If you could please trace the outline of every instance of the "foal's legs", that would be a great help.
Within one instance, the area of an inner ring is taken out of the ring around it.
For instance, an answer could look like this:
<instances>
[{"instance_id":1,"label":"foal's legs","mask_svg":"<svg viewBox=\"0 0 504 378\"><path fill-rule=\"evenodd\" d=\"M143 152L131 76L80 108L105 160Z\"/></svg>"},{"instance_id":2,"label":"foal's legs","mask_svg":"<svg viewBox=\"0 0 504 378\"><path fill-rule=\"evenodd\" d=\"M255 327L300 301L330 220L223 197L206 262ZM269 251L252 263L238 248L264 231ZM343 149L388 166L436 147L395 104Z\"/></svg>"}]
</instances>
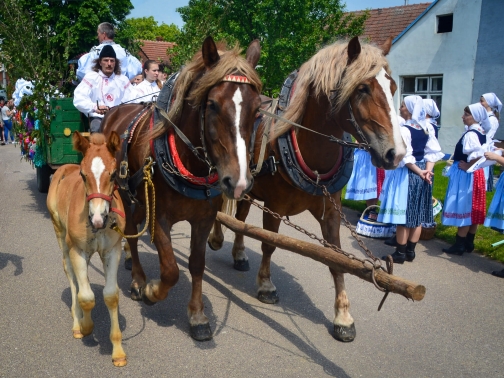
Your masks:
<instances>
[{"instance_id":1,"label":"foal's legs","mask_svg":"<svg viewBox=\"0 0 504 378\"><path fill-rule=\"evenodd\" d=\"M257 278L258 292L258 298L262 303L274 304L278 302L279 300L275 285L271 282L271 274L270 269L271 257L276 248L263 242L261 246L263 254L260 267ZM280 220L275 218L267 213L263 213L263 228L270 231L277 233L280 225Z\"/></svg>"},{"instance_id":2,"label":"foal's legs","mask_svg":"<svg viewBox=\"0 0 504 378\"><path fill-rule=\"evenodd\" d=\"M329 270L333 278L336 291L335 307L335 317L333 321L334 329L334 336L337 340L346 342L353 341L356 335L354 320L349 311L350 303L345 290L344 274L331 269ZM316 219L319 221L324 239L340 248L340 222L341 218L338 212L334 209L328 200L326 206L324 219L321 221L321 215L316 212L312 212Z\"/></svg>"},{"instance_id":3,"label":"foal's legs","mask_svg":"<svg viewBox=\"0 0 504 378\"><path fill-rule=\"evenodd\" d=\"M106 283L103 292L104 300L108 308L111 321L110 336L110 340L113 346L112 356L113 364L116 366L124 366L127 364L126 355L122 347L122 336L119 325L118 314L119 292L117 284L117 273L121 252L121 239L119 238L115 246L102 257L102 261L104 270Z\"/></svg>"},{"instance_id":4,"label":"foal's legs","mask_svg":"<svg viewBox=\"0 0 504 378\"><path fill-rule=\"evenodd\" d=\"M84 252L76 248L71 248L69 252L70 261L78 284L78 294L77 296L80 307L82 310L82 317L80 320L80 331L84 337L92 333L94 325L91 316L91 312L95 305L95 297L93 292L91 289L88 278L88 270L87 272L89 257Z\"/></svg>"},{"instance_id":5,"label":"foal's legs","mask_svg":"<svg viewBox=\"0 0 504 378\"><path fill-rule=\"evenodd\" d=\"M64 270L69 281L72 299L71 309L71 313L73 321L72 332L73 330L73 337L79 339L83 337L83 336L80 330L80 326L79 321L82 317L82 311L79 304L77 300L77 287L75 274L72 267L69 254L69 249L66 243L59 243L63 251L63 264Z\"/></svg>"}]
</instances>

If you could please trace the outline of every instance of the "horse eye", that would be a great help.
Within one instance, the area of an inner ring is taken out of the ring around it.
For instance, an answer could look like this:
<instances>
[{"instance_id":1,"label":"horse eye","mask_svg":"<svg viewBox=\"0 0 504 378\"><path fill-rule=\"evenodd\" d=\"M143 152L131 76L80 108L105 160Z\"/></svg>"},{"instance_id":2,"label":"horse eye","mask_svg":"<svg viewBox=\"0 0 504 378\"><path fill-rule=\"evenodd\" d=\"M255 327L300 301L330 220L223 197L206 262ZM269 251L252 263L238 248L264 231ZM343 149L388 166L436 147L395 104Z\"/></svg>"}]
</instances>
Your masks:
<instances>
[{"instance_id":1,"label":"horse eye","mask_svg":"<svg viewBox=\"0 0 504 378\"><path fill-rule=\"evenodd\" d=\"M364 84L360 84L362 85L359 85L358 90L359 92L364 94L368 94L370 93L369 86Z\"/></svg>"},{"instance_id":2,"label":"horse eye","mask_svg":"<svg viewBox=\"0 0 504 378\"><path fill-rule=\"evenodd\" d=\"M111 175L110 180L111 182L115 181L116 177L116 172L118 171L114 171Z\"/></svg>"},{"instance_id":3,"label":"horse eye","mask_svg":"<svg viewBox=\"0 0 504 378\"><path fill-rule=\"evenodd\" d=\"M86 182L86 175L81 171L80 170L80 174L84 182Z\"/></svg>"},{"instance_id":4,"label":"horse eye","mask_svg":"<svg viewBox=\"0 0 504 378\"><path fill-rule=\"evenodd\" d=\"M207 103L207 108L210 110L215 112L218 111L218 107L216 103L214 101L208 100Z\"/></svg>"}]
</instances>

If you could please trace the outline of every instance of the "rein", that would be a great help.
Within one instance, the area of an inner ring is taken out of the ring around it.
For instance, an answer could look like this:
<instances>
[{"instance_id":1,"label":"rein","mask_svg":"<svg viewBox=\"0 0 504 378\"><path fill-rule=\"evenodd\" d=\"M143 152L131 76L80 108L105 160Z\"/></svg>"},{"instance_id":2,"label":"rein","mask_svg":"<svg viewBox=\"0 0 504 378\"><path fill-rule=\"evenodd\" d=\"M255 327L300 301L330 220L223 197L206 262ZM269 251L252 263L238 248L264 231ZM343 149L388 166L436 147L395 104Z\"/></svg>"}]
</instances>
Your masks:
<instances>
[{"instance_id":1,"label":"rein","mask_svg":"<svg viewBox=\"0 0 504 378\"><path fill-rule=\"evenodd\" d=\"M331 135L324 134L301 125L276 114L270 112L259 108L259 112L262 114L283 122L290 124L294 126L328 138L332 142L334 142L344 146L357 148L361 150L369 151L370 146L362 131L361 127L360 127L355 119L350 101L348 101L347 104L350 116L350 119L348 119L352 124L363 141L363 143L348 142Z\"/></svg>"}]
</instances>

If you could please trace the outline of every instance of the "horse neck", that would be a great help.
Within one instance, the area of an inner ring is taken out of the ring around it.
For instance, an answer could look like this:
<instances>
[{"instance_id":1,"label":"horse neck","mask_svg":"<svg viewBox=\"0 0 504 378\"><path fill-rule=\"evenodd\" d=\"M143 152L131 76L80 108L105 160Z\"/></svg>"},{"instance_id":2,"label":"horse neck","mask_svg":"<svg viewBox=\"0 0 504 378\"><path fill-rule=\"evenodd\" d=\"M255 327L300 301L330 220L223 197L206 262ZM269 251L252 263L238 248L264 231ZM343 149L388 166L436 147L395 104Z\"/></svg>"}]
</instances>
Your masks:
<instances>
[{"instance_id":1,"label":"horse neck","mask_svg":"<svg viewBox=\"0 0 504 378\"><path fill-rule=\"evenodd\" d=\"M317 170L322 173L329 171L334 165L338 157L340 145L333 142L330 142L328 138L306 130L300 129L297 134L298 145L304 160L308 166L313 170ZM325 96L316 96L311 93L306 104L304 115L300 124L310 129L326 135L332 135L340 139L343 134L343 129L338 126L344 120L340 111L334 115L331 105Z\"/></svg>"}]
</instances>

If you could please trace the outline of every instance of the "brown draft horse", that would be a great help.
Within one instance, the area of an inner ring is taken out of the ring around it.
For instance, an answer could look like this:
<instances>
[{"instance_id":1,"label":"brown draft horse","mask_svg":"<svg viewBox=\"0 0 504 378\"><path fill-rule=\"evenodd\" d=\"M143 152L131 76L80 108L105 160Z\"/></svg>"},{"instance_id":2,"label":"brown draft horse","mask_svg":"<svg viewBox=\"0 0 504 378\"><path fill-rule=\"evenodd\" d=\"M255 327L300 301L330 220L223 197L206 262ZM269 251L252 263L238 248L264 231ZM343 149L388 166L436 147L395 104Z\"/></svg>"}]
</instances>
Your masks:
<instances>
[{"instance_id":1,"label":"brown draft horse","mask_svg":"<svg viewBox=\"0 0 504 378\"><path fill-rule=\"evenodd\" d=\"M247 49L246 58L241 57L239 47L225 51L218 49L212 38L208 37L203 44L202 49L180 73L174 88L175 98L167 117L182 131L192 144L201 150L205 148L209 159L218 174L218 187L229 198L240 199L252 188L253 178L248 168L249 155L246 147L250 141L255 117L260 105L261 81L254 68L260 56L259 41L253 41ZM211 339L212 333L208 319L205 315L202 297L202 282L205 266L206 242L217 213L222 207L222 195L209 199L193 199L181 194L168 185L162 176L162 165L158 161L154 168L153 182L155 187L155 216L154 243L158 252L160 264L160 279L146 283L146 277L138 258L137 239L128 239L132 257L132 299L141 300L148 304L153 304L166 298L169 291L178 281L179 273L171 242L170 230L175 223L186 220L191 226L189 269L192 279L192 291L188 307L190 333L193 338L201 341ZM154 133L149 131L152 108L144 119L138 123L129 146L128 159L130 175L141 169L145 158L151 154L149 147L150 140L163 136L172 128L171 123L163 119L161 126L156 126ZM103 128L106 135L113 130L123 134L144 105L124 105L111 110L104 119ZM180 137L175 136L176 149L185 168L194 176L208 178L210 167L196 157ZM134 235L138 232L136 226L144 217L137 205L133 214L127 209L126 235ZM143 185L139 185L136 199L145 207L145 196Z\"/></svg>"},{"instance_id":2,"label":"brown draft horse","mask_svg":"<svg viewBox=\"0 0 504 378\"><path fill-rule=\"evenodd\" d=\"M349 102L353 110L353 114L370 146L373 165L391 170L396 167L406 152L392 100L396 85L390 74L385 56L390 49L391 39L381 48L370 45L361 45L357 37L347 43L336 43L321 50L301 67L295 85L295 91L283 117L315 131L341 138L344 131L351 133L359 142L364 142L351 121ZM282 216L292 216L307 210L319 221L324 239L340 247L340 216L329 200L297 189L280 164L277 173L256 177L254 186L250 194L253 198L264 201L264 205ZM331 142L327 138L299 128L297 135L299 149L306 164L312 171L322 173L331 171L342 147ZM353 319L349 312L349 301L345 290L344 277L341 272L331 270L336 290L334 333L335 338L342 341L352 341L356 333ZM271 282L270 263L275 247L262 243L263 255L257 278L259 300L265 303L275 303L279 300L275 285ZM236 270L248 270L248 259L246 255L243 236L236 234L232 251ZM208 243L212 249L222 248L223 234L220 225L217 221ZM263 212L263 228L277 233L281 221ZM245 221L251 205L248 201L240 201L237 205L236 219ZM280 122L274 126L274 138L293 128L289 123ZM281 158L277 143L270 143L264 156L275 155L276 162ZM257 164L262 131L261 127L257 133L254 157ZM339 190L331 196L339 205L341 201Z\"/></svg>"},{"instance_id":3,"label":"brown draft horse","mask_svg":"<svg viewBox=\"0 0 504 378\"><path fill-rule=\"evenodd\" d=\"M113 132L107 142L102 134L92 134L90 142L76 131L73 135L73 144L75 149L83 154L83 159L80 165L68 164L61 167L55 172L48 191L47 204L60 248L63 253L63 266L69 281L72 297L71 311L73 319L73 337L79 339L92 333L94 325L91 316L91 312L95 305L95 298L90 286L87 272L90 258L97 251L102 261L106 280L103 294L111 319L110 339L113 345L112 358L114 366L125 366L127 362L125 353L121 345L122 337L118 320L118 305L119 295L117 283L117 273L121 252L121 236L109 226L115 225L123 231L126 223L123 204L115 187L116 161L114 157L120 146L120 139L117 133Z\"/></svg>"}]
</instances>

